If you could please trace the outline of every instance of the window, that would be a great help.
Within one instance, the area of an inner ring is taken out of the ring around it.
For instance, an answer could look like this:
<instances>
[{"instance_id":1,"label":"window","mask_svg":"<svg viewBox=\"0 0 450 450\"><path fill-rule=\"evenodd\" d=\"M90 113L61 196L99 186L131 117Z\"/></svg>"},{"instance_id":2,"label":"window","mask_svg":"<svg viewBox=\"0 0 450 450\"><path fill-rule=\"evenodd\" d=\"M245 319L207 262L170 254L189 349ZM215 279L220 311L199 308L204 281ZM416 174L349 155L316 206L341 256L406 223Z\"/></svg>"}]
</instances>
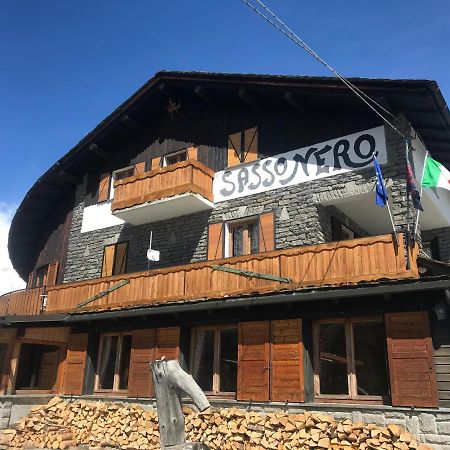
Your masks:
<instances>
[{"instance_id":1,"label":"window","mask_svg":"<svg viewBox=\"0 0 450 450\"><path fill-rule=\"evenodd\" d=\"M187 150L183 150L169 155L164 156L164 166L172 165L180 162L185 161L188 159L188 154Z\"/></svg>"},{"instance_id":2,"label":"window","mask_svg":"<svg viewBox=\"0 0 450 450\"><path fill-rule=\"evenodd\" d=\"M314 328L314 360L315 394L319 397L342 397L356 399L375 397L379 398L388 395L388 383L386 357L386 341L384 324L381 319L339 319L320 321L316 322Z\"/></svg>"},{"instance_id":3,"label":"window","mask_svg":"<svg viewBox=\"0 0 450 450\"><path fill-rule=\"evenodd\" d=\"M47 345L23 343L20 349L17 377L15 387L16 390L52 390L55 383L59 359L59 347L55 345Z\"/></svg>"},{"instance_id":4,"label":"window","mask_svg":"<svg viewBox=\"0 0 450 450\"><path fill-rule=\"evenodd\" d=\"M253 161L258 159L258 127L253 127L233 134L228 136L228 166L234 166L243 163Z\"/></svg>"},{"instance_id":5,"label":"window","mask_svg":"<svg viewBox=\"0 0 450 450\"><path fill-rule=\"evenodd\" d=\"M95 390L125 391L128 387L128 379L131 351L132 335L124 334L110 334L101 336L99 355L95 385Z\"/></svg>"},{"instance_id":6,"label":"window","mask_svg":"<svg viewBox=\"0 0 450 450\"><path fill-rule=\"evenodd\" d=\"M46 286L47 284L48 265L44 265L46 266L41 266L40 268L36 269L33 280L32 285L32 287L39 287Z\"/></svg>"},{"instance_id":7,"label":"window","mask_svg":"<svg viewBox=\"0 0 450 450\"><path fill-rule=\"evenodd\" d=\"M228 233L227 232L226 252L226 256L239 256L257 253L259 252L259 221L257 217L249 220L243 221L231 222L227 223Z\"/></svg>"},{"instance_id":8,"label":"window","mask_svg":"<svg viewBox=\"0 0 450 450\"><path fill-rule=\"evenodd\" d=\"M336 217L331 217L331 227L332 241L349 240L357 238L359 236L354 231L347 226L343 224L340 220L335 218Z\"/></svg>"},{"instance_id":9,"label":"window","mask_svg":"<svg viewBox=\"0 0 450 450\"><path fill-rule=\"evenodd\" d=\"M135 165L119 169L112 172L112 174L110 182L109 195L109 199L112 199L114 196L114 182L117 181L134 176L135 174Z\"/></svg>"},{"instance_id":10,"label":"window","mask_svg":"<svg viewBox=\"0 0 450 450\"><path fill-rule=\"evenodd\" d=\"M102 277L104 277L126 273L126 269L128 248L128 242L122 242L120 243L112 244L104 247L103 261L102 266Z\"/></svg>"},{"instance_id":11,"label":"window","mask_svg":"<svg viewBox=\"0 0 450 450\"><path fill-rule=\"evenodd\" d=\"M191 374L200 387L206 392L211 393L232 393L236 392L237 382L237 366L238 332L236 327L232 326L215 326L211 327L203 327L194 329L192 334L191 357Z\"/></svg>"}]
</instances>

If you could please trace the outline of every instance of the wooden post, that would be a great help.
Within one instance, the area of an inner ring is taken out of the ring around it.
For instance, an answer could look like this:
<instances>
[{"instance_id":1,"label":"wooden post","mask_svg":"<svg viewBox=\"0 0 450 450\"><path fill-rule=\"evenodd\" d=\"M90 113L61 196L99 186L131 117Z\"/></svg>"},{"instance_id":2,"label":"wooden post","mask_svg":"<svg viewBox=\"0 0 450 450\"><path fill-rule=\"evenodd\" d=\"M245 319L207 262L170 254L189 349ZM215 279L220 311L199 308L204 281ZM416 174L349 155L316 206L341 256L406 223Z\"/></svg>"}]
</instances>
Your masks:
<instances>
[{"instance_id":1,"label":"wooden post","mask_svg":"<svg viewBox=\"0 0 450 450\"><path fill-rule=\"evenodd\" d=\"M184 416L182 411L181 398L181 391L189 396L200 411L206 410L210 405L205 395L201 389L190 375L183 371L176 360L166 360L162 359L150 363L153 378L154 388L157 404L157 408L161 445L161 449L180 450L207 450L210 448L202 443L192 443L186 442L184 426Z\"/></svg>"}]
</instances>

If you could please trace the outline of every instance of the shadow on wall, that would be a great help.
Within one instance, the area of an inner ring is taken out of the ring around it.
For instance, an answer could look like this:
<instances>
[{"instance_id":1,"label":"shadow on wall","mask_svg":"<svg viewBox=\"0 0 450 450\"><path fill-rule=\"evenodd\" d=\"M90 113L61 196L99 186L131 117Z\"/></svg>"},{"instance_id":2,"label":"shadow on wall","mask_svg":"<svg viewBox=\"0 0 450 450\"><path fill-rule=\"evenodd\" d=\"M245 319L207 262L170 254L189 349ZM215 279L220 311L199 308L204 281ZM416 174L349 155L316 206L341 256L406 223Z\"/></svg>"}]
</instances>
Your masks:
<instances>
[{"instance_id":1,"label":"shadow on wall","mask_svg":"<svg viewBox=\"0 0 450 450\"><path fill-rule=\"evenodd\" d=\"M128 242L128 250L126 268L127 273L191 263L207 260L207 236L208 222L211 211L204 212L138 226L124 225L117 242ZM151 231L152 233L152 249L160 251L160 262L148 262L146 255L149 245Z\"/></svg>"}]
</instances>

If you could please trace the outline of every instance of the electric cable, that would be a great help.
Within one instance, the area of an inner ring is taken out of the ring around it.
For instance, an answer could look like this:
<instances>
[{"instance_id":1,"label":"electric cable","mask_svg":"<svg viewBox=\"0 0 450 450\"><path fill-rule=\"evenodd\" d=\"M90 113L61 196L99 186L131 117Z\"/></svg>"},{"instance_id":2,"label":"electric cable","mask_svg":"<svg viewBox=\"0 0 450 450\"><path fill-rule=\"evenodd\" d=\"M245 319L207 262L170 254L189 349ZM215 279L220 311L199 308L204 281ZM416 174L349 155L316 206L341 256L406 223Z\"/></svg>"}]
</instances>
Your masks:
<instances>
[{"instance_id":1,"label":"electric cable","mask_svg":"<svg viewBox=\"0 0 450 450\"><path fill-rule=\"evenodd\" d=\"M388 114L398 122L400 121L391 113L381 105L361 90L340 74L322 58L310 47L294 32L273 12L263 3L259 0L255 0L279 23L274 22L255 6L251 4L248 0L240 0L261 17L313 57L329 70L374 112L389 126L405 139L410 138L399 129L399 128L390 122L377 108L378 108Z\"/></svg>"}]
</instances>

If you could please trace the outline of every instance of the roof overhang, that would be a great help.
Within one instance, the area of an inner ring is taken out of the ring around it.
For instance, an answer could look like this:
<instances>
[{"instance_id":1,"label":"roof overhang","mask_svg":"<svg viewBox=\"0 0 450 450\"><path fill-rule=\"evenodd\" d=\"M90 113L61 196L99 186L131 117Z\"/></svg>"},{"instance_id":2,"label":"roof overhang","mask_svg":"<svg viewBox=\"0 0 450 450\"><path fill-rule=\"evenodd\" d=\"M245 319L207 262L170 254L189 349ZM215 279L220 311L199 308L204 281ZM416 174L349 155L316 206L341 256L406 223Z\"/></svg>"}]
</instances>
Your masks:
<instances>
[{"instance_id":1,"label":"roof overhang","mask_svg":"<svg viewBox=\"0 0 450 450\"><path fill-rule=\"evenodd\" d=\"M158 73L106 118L36 181L26 195L13 218L9 234L8 248L13 266L23 279L32 270L40 242L39 233L55 205L61 198L71 192L89 166L108 156L113 144L118 147L145 126L150 126L150 120L166 109L168 99L195 96L210 106L215 107L232 102L244 102L253 109L263 106L267 103L289 105L297 110L328 108L338 110L345 108L349 110L370 111L358 98L335 77L319 77L193 72L162 72ZM354 84L395 113L403 113L419 133L434 157L450 167L450 112L436 82L425 80L401 80L350 78Z\"/></svg>"}]
</instances>

